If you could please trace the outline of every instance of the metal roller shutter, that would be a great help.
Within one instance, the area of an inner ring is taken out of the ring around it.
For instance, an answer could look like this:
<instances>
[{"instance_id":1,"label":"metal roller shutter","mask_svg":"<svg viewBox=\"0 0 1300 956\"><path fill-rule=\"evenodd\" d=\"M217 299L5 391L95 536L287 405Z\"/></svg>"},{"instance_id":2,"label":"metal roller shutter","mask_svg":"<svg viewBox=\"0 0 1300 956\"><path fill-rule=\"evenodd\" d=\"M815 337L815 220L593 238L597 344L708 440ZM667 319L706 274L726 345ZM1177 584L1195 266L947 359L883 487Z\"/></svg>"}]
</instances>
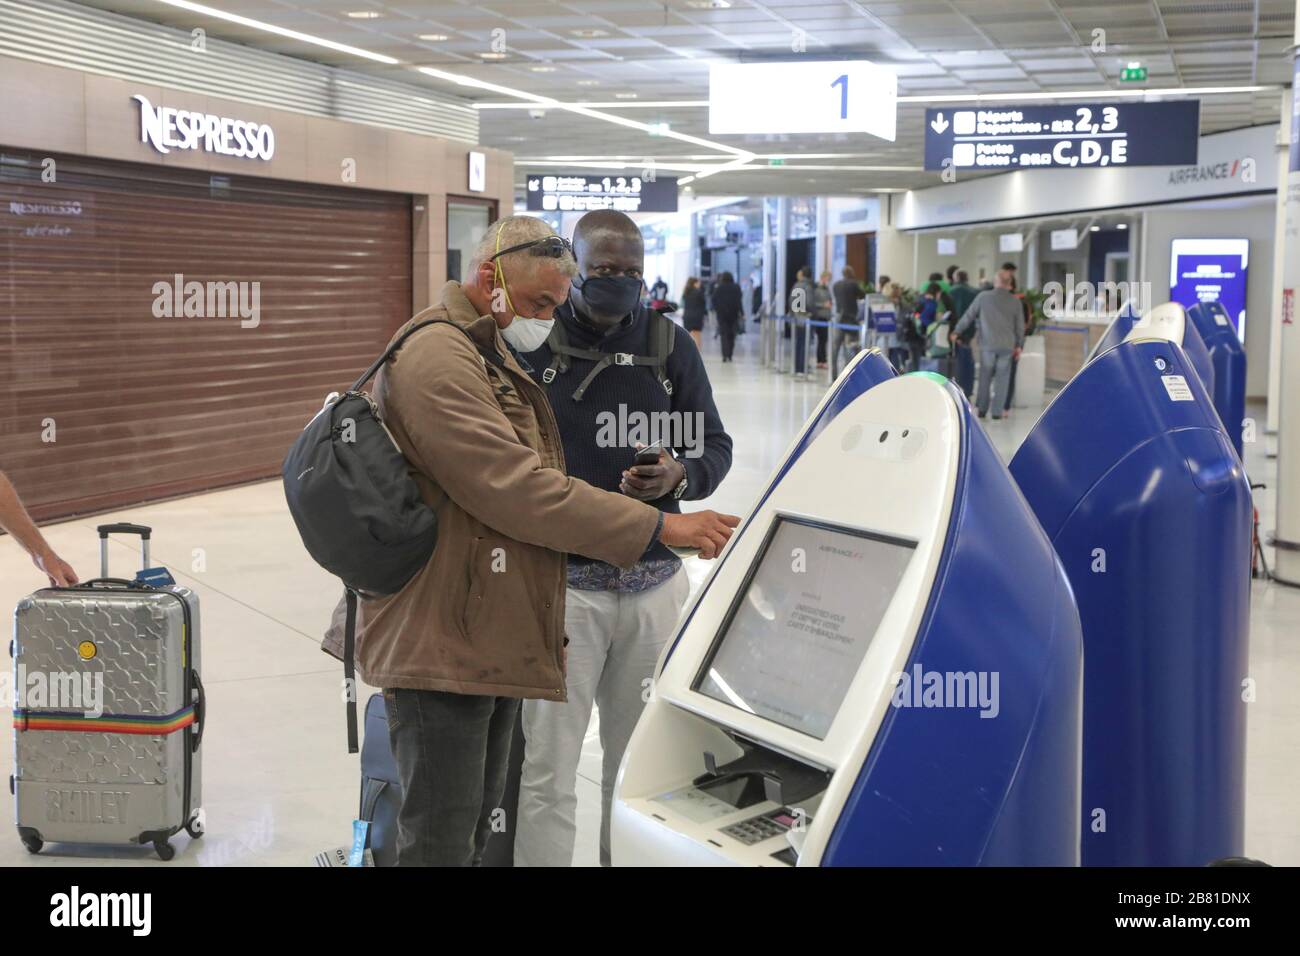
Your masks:
<instances>
[{"instance_id":1,"label":"metal roller shutter","mask_svg":"<svg viewBox=\"0 0 1300 956\"><path fill-rule=\"evenodd\" d=\"M349 385L409 314L412 297L410 196L55 156L55 182L42 182L43 155L0 150L0 463L37 519L94 511L276 475L287 447L329 391ZM185 301L202 316L164 314ZM182 301L173 302L176 276L182 276Z\"/></svg>"}]
</instances>

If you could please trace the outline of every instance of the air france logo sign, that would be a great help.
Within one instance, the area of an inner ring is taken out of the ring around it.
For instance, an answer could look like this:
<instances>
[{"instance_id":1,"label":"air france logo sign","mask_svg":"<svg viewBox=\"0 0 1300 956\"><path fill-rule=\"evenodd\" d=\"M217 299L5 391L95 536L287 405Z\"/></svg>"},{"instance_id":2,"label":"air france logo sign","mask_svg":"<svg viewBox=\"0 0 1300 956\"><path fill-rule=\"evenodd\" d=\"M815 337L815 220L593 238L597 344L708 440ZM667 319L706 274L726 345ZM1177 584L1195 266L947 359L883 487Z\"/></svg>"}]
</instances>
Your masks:
<instances>
[{"instance_id":1,"label":"air france logo sign","mask_svg":"<svg viewBox=\"0 0 1300 956\"><path fill-rule=\"evenodd\" d=\"M138 94L131 97L140 105L140 140L164 155L175 149L202 150L232 157L270 160L274 154L275 138L272 128L266 125L169 107L155 108L146 97Z\"/></svg>"}]
</instances>

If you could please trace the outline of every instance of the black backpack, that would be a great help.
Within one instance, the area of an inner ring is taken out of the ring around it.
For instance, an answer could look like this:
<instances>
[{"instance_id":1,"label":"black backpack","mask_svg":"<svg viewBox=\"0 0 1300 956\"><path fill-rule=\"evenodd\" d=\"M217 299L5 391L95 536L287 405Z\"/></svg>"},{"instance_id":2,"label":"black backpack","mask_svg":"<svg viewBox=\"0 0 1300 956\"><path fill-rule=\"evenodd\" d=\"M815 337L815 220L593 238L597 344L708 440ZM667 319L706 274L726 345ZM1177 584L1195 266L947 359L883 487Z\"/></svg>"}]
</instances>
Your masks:
<instances>
[{"instance_id":1,"label":"black backpack","mask_svg":"<svg viewBox=\"0 0 1300 956\"><path fill-rule=\"evenodd\" d=\"M398 592L431 558L437 539L436 513L425 504L409 472L411 468L382 422L376 404L362 388L413 333L437 323L462 328L447 319L433 319L416 324L395 340L346 392L332 394L291 446L281 469L285 496L306 550L319 565L342 580L347 592L347 614L343 654L348 689L347 722L349 753L357 751L354 657L357 592L383 596ZM484 360L502 368L504 361L494 350L477 347Z\"/></svg>"}]
</instances>

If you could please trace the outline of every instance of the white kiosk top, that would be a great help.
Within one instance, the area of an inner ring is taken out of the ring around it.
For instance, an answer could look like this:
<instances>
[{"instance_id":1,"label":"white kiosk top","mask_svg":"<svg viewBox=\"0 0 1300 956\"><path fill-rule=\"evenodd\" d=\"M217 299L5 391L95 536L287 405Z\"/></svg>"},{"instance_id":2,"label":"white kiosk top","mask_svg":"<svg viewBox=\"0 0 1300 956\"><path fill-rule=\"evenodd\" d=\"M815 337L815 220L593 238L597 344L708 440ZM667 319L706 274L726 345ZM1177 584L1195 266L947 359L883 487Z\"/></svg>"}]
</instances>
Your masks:
<instances>
[{"instance_id":1,"label":"white kiosk top","mask_svg":"<svg viewBox=\"0 0 1300 956\"><path fill-rule=\"evenodd\" d=\"M1141 316L1133 325L1124 340L1124 342L1155 338L1162 339L1179 345L1183 344L1188 319L1184 308L1180 303L1168 302L1153 308Z\"/></svg>"}]
</instances>

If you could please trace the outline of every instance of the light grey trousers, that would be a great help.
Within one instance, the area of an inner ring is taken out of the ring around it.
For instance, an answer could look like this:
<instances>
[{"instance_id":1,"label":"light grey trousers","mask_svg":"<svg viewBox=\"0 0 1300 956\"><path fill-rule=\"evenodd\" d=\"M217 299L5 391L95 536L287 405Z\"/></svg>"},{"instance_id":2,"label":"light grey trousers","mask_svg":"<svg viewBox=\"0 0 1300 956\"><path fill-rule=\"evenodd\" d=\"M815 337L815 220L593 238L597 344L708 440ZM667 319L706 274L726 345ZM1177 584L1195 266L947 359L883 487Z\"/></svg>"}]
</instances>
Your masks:
<instances>
[{"instance_id":1,"label":"light grey trousers","mask_svg":"<svg viewBox=\"0 0 1300 956\"><path fill-rule=\"evenodd\" d=\"M609 831L611 802L618 768L632 732L641 713L658 658L690 593L686 571L680 568L675 575L658 586L642 592L567 590L565 622L567 637L567 702L524 700L523 727L526 742L518 802L518 827L514 841L515 866L571 866L576 838L577 772L594 702L599 711L599 731L602 750L600 852L601 865L609 865Z\"/></svg>"},{"instance_id":2,"label":"light grey trousers","mask_svg":"<svg viewBox=\"0 0 1300 956\"><path fill-rule=\"evenodd\" d=\"M1012 363L1012 349L983 349L980 354L979 380L977 398L977 410L982 415L990 410L990 386L992 385L994 395L992 413L999 417L1006 411Z\"/></svg>"}]
</instances>

